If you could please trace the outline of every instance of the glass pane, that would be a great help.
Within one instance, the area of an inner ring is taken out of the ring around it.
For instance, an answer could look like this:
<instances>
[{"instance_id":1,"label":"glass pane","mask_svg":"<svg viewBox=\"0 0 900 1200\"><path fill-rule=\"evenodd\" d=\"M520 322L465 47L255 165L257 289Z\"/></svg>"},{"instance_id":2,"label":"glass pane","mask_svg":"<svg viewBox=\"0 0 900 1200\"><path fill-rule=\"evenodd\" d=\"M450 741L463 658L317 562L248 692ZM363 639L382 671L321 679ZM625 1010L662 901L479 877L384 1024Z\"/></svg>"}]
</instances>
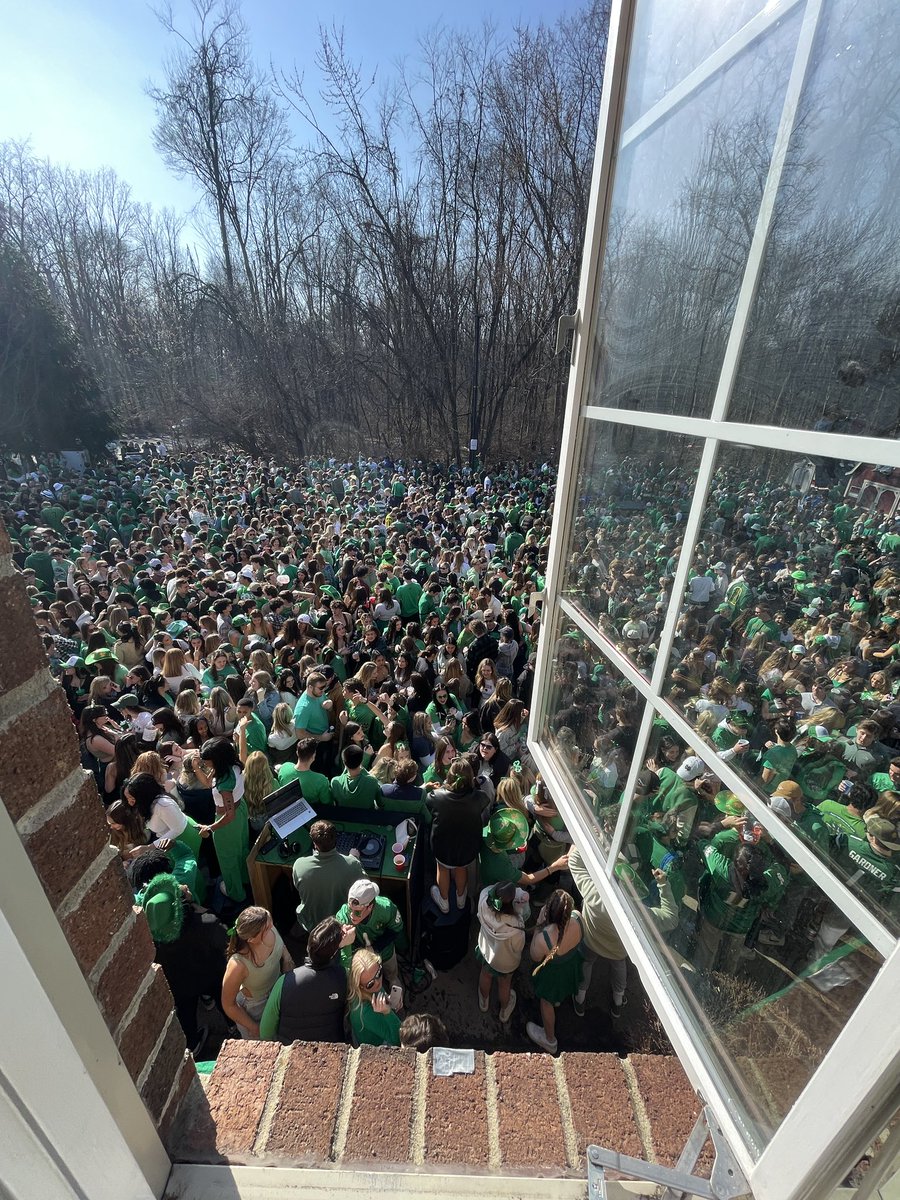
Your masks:
<instances>
[{"instance_id":1,"label":"glass pane","mask_svg":"<svg viewBox=\"0 0 900 1200\"><path fill-rule=\"evenodd\" d=\"M766 248L762 275L728 417L735 420L889 437L897 436L900 410L900 191L896 186L900 170L900 78L896 66L896 5L888 0L826 0L775 210L773 229Z\"/></svg>"},{"instance_id":2,"label":"glass pane","mask_svg":"<svg viewBox=\"0 0 900 1200\"><path fill-rule=\"evenodd\" d=\"M794 49L798 19L795 13L755 42L654 127L620 148L602 271L589 394L591 404L709 416L781 110Z\"/></svg>"},{"instance_id":3,"label":"glass pane","mask_svg":"<svg viewBox=\"0 0 900 1200\"><path fill-rule=\"evenodd\" d=\"M842 1029L884 961L806 875L796 870L761 828L742 815L742 805L699 760L688 756L676 771L664 764L636 803L615 878L669 971L670 986L714 1058L710 1066L721 1077L761 1150Z\"/></svg>"},{"instance_id":4,"label":"glass pane","mask_svg":"<svg viewBox=\"0 0 900 1200\"><path fill-rule=\"evenodd\" d=\"M621 795L635 750L645 703L634 688L565 614L561 614L554 646L550 685L542 740L557 759L590 816L599 845L606 851L612 840Z\"/></svg>"},{"instance_id":5,"label":"glass pane","mask_svg":"<svg viewBox=\"0 0 900 1200\"><path fill-rule=\"evenodd\" d=\"M652 669L670 595L675 559L691 498L692 478L698 467L703 446L699 440L658 431L591 421L585 425L583 450L579 467L576 512L562 590L609 642L627 655L648 678Z\"/></svg>"},{"instance_id":6,"label":"glass pane","mask_svg":"<svg viewBox=\"0 0 900 1200\"><path fill-rule=\"evenodd\" d=\"M763 800L779 793L783 817L891 929L900 931L900 879L892 858L868 843L873 821L881 823L882 843L900 843L900 768L890 764L900 753L900 574L897 570L900 532L891 514L900 510L900 479L864 463L847 475L838 474L836 463L799 459L791 454L722 444L678 625L666 682L666 695L694 724L698 745L705 743L736 769Z\"/></svg>"},{"instance_id":7,"label":"glass pane","mask_svg":"<svg viewBox=\"0 0 900 1200\"><path fill-rule=\"evenodd\" d=\"M764 7L765 0L733 0L727 5L718 0L682 0L677 5L668 0L644 0L637 8L633 33L623 120L623 130L663 97L732 36Z\"/></svg>"}]
</instances>

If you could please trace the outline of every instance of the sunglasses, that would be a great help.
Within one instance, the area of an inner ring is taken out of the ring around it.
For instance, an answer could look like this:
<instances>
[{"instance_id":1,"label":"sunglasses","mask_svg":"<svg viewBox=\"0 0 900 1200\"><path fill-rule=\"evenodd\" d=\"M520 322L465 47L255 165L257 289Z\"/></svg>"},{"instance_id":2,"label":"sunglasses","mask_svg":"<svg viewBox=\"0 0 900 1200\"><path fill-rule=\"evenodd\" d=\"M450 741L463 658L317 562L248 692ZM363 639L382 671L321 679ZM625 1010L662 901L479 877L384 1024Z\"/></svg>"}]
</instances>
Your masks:
<instances>
[{"instance_id":1,"label":"sunglasses","mask_svg":"<svg viewBox=\"0 0 900 1200\"><path fill-rule=\"evenodd\" d=\"M371 980L367 982L361 983L362 988L366 990L373 990L379 983L382 977L383 969L380 965L378 970Z\"/></svg>"}]
</instances>

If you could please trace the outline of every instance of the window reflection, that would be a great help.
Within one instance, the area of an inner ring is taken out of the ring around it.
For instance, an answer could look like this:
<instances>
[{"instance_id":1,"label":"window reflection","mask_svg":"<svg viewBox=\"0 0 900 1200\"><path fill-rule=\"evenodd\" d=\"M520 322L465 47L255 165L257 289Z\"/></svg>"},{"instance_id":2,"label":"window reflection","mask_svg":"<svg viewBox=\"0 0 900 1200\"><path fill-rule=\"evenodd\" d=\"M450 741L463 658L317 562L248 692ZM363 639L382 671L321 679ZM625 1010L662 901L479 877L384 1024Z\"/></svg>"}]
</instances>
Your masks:
<instances>
[{"instance_id":1,"label":"window reflection","mask_svg":"<svg viewBox=\"0 0 900 1200\"><path fill-rule=\"evenodd\" d=\"M900 523L886 512L900 502L900 493L876 467L859 465L847 474L782 453L722 447L680 615L666 685L667 698L687 715L700 739L740 772L760 796L772 796L788 781L800 789L804 802L791 820L794 829L892 928L900 928L900 852L889 851L886 861L862 866L855 857L869 853L853 839L866 839L866 821L887 821L882 843L900 845L897 817L900 810L900 531ZM849 843L834 821L812 833L815 822L803 815L810 805L847 812L852 799L853 820Z\"/></svg>"},{"instance_id":2,"label":"window reflection","mask_svg":"<svg viewBox=\"0 0 900 1200\"><path fill-rule=\"evenodd\" d=\"M602 636L630 659L649 678L655 661L659 636L671 595L674 571L690 500L694 473L699 464L701 451L697 439L592 421L587 425L579 475L577 505L564 581L564 592L583 610Z\"/></svg>"},{"instance_id":3,"label":"window reflection","mask_svg":"<svg viewBox=\"0 0 900 1200\"><path fill-rule=\"evenodd\" d=\"M644 704L635 689L603 656L573 621L563 616L555 642L545 726L545 741L583 799L601 847L608 848L615 828L621 798L635 751Z\"/></svg>"},{"instance_id":4,"label":"window reflection","mask_svg":"<svg viewBox=\"0 0 900 1200\"><path fill-rule=\"evenodd\" d=\"M796 11L733 60L656 125L620 148L603 266L591 374L590 403L621 408L644 408L706 417L710 413L767 172L795 46L799 18ZM672 47L663 42L656 50L666 56Z\"/></svg>"},{"instance_id":5,"label":"window reflection","mask_svg":"<svg viewBox=\"0 0 900 1200\"><path fill-rule=\"evenodd\" d=\"M900 413L900 194L896 186L900 165L897 113L900 109L900 81L896 67L896 6L883 0L827 0L823 8L777 200L760 282L729 413L730 419L896 438Z\"/></svg>"}]
</instances>

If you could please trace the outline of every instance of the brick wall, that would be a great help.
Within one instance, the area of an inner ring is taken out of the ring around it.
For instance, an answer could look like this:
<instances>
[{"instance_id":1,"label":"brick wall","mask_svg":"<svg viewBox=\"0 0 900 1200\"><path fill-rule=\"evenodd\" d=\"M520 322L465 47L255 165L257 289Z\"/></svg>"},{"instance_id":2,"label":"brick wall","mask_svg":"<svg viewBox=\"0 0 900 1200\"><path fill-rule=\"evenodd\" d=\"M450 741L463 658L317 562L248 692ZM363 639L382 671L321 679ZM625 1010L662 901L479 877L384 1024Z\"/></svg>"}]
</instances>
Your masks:
<instances>
[{"instance_id":1,"label":"brick wall","mask_svg":"<svg viewBox=\"0 0 900 1200\"><path fill-rule=\"evenodd\" d=\"M153 963L153 945L144 916L133 909L133 897L115 851L108 846L104 810L92 776L81 768L77 739L64 695L50 675L24 587L11 562L8 535L0 523L0 797L26 849L35 872L131 1076L164 1141L171 1135L178 1109L196 1074L175 1015L171 994L160 969Z\"/></svg>"},{"instance_id":2,"label":"brick wall","mask_svg":"<svg viewBox=\"0 0 900 1200\"><path fill-rule=\"evenodd\" d=\"M207 1105L187 1117L173 1149L177 1161L280 1165L401 1166L431 1170L446 1168L559 1177L586 1175L585 1148L593 1143L673 1167L700 1111L700 1103L676 1058L638 1055L623 1059L610 1054L476 1053L474 1074L434 1077L431 1055L396 1049L301 1043L286 1048L276 1044L226 1041L206 1089ZM707 1175L712 1163L709 1144L700 1165Z\"/></svg>"}]
</instances>

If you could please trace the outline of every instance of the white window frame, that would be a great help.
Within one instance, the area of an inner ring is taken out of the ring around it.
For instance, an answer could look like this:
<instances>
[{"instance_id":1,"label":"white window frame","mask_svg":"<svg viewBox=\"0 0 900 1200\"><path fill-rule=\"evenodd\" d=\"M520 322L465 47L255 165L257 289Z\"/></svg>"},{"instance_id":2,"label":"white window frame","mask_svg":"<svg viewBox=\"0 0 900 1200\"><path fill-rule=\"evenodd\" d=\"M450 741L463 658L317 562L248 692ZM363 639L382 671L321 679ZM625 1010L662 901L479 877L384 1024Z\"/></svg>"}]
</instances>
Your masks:
<instances>
[{"instance_id":1,"label":"white window frame","mask_svg":"<svg viewBox=\"0 0 900 1200\"><path fill-rule=\"evenodd\" d=\"M900 947L895 936L790 829L777 821L741 775L703 744L685 718L660 696L720 442L900 467L900 443L873 438L728 421L728 408L757 288L785 157L825 0L760 0L760 12L624 132L621 123L632 29L639 0L614 0L589 208L542 621L543 631L536 666L529 743L536 762L554 794L613 920L693 1084L714 1109L728 1141L759 1200L804 1200L824 1194L839 1182L840 1173L882 1128L896 1107L900 1067L900 1025L896 1018L896 997L900 992ZM555 638L561 618L572 622L645 699L636 750L623 793L632 797L655 713L660 712L754 813L824 892L836 902L885 959L883 967L792 1108L763 1148L734 1112L709 1048L703 1045L682 990L668 982L669 969L629 907L612 873L631 811L624 803L608 853L601 849L584 800L575 782L540 738L547 714ZM663 120L695 90L787 14L802 5L802 17L767 178L709 418L613 408L587 403L594 345L592 335L617 156L622 147ZM578 497L578 470L586 432L593 421L671 432L695 438L702 447L695 487L653 674L649 680L599 632L581 610L562 596L565 556Z\"/></svg>"}]
</instances>

